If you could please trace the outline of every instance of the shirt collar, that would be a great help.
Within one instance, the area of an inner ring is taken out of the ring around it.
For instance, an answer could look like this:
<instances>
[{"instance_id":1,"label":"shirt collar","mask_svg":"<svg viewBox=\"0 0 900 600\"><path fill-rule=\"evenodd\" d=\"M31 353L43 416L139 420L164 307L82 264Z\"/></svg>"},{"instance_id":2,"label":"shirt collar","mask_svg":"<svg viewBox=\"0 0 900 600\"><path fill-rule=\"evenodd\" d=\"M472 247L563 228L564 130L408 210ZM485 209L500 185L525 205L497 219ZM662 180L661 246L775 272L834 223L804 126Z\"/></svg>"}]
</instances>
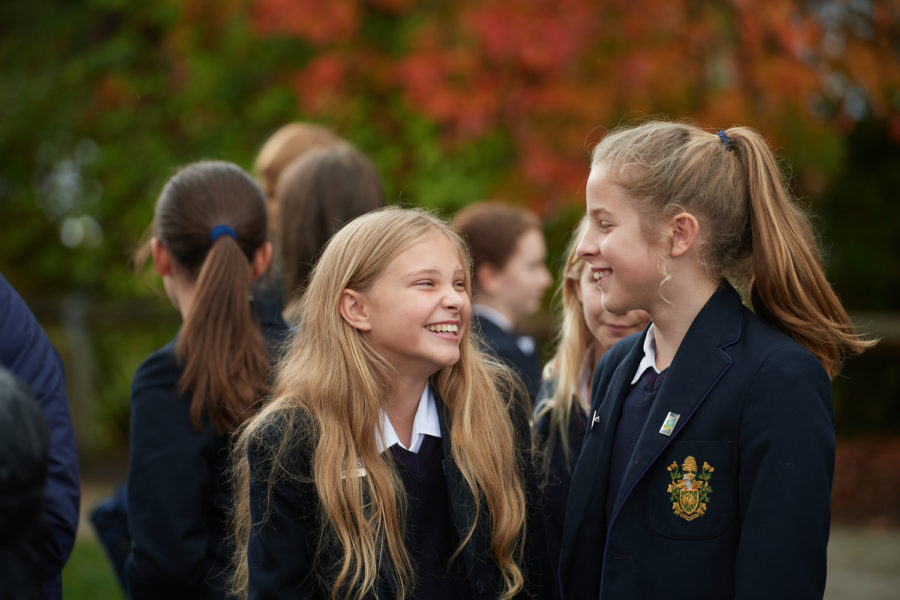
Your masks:
<instances>
[{"instance_id":1,"label":"shirt collar","mask_svg":"<svg viewBox=\"0 0 900 600\"><path fill-rule=\"evenodd\" d=\"M474 314L481 318L487 319L502 329L508 332L512 330L512 323L510 319L497 310L487 305L476 303L472 305L472 310Z\"/></svg>"},{"instance_id":2,"label":"shirt collar","mask_svg":"<svg viewBox=\"0 0 900 600\"><path fill-rule=\"evenodd\" d=\"M384 411L380 411L381 421L381 429L384 435L384 440L376 430L376 444L380 453L394 445L399 444L403 448L415 453L419 451L426 435L441 438L439 418L436 405L430 383L425 386L414 418L410 448L405 447L397 435L388 417Z\"/></svg>"},{"instance_id":3,"label":"shirt collar","mask_svg":"<svg viewBox=\"0 0 900 600\"><path fill-rule=\"evenodd\" d=\"M643 345L643 350L644 354L637 368L635 375L631 381L631 385L634 385L648 368L652 368L657 375L661 372L655 366L656 354L655 329L652 322L647 331Z\"/></svg>"}]
</instances>

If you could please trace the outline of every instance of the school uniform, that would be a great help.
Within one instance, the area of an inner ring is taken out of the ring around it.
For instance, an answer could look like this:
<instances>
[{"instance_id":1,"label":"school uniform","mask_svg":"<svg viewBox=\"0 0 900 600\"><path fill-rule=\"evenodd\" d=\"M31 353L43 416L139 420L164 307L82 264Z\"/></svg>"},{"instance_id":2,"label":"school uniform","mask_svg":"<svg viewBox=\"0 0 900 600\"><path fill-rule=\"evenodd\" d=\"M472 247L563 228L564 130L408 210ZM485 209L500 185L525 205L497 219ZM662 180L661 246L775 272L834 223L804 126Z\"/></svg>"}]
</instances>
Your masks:
<instances>
[{"instance_id":1,"label":"school uniform","mask_svg":"<svg viewBox=\"0 0 900 600\"><path fill-rule=\"evenodd\" d=\"M0 363L28 384L42 410L49 432L49 457L46 480L43 492L43 507L39 529L30 539L31 551L38 556L41 567L39 576L43 584L42 598L49 600L62 598L62 585L61 572L74 545L78 522L80 501L79 464L74 430L66 391L64 369L61 359L30 309L15 289L0 274Z\"/></svg>"},{"instance_id":2,"label":"school uniform","mask_svg":"<svg viewBox=\"0 0 900 600\"><path fill-rule=\"evenodd\" d=\"M734 288L723 282L692 323L668 369L658 375L653 368L638 372L648 331L622 340L603 357L594 375L594 393L584 444L571 482L560 560L561 589L565 599L720 598L821 598L824 592L835 440L830 380L820 362L807 350L757 317L743 305ZM638 428L633 425L643 409L647 413Z\"/></svg>"},{"instance_id":3,"label":"school uniform","mask_svg":"<svg viewBox=\"0 0 900 600\"><path fill-rule=\"evenodd\" d=\"M177 336L170 343L147 358L138 368L133 379L131 397L130 463L127 493L127 523L132 538L131 551L125 563L129 597L136 599L159 598L225 599L233 547L229 542L228 514L233 502L228 469L232 435L217 433L205 416L200 431L195 430L190 419L191 393L180 395L175 391L183 369L175 354ZM285 339L287 329L280 315L254 301L253 306L261 330L273 350Z\"/></svg>"},{"instance_id":4,"label":"school uniform","mask_svg":"<svg viewBox=\"0 0 900 600\"><path fill-rule=\"evenodd\" d=\"M584 410L573 394L573 401L567 433L568 439L567 445L569 456L568 461L560 438L556 438L553 448L546 449L545 445L550 443L550 429L551 413L545 413L535 422L536 443L545 460L549 461L546 467L546 477L543 483L544 502L543 500L545 534L549 556L553 564L558 564L568 495L573 471L582 446L587 418ZM540 412L540 404L543 399L551 397L554 393L556 380L545 381L539 394L536 412Z\"/></svg>"},{"instance_id":5,"label":"school uniform","mask_svg":"<svg viewBox=\"0 0 900 600\"><path fill-rule=\"evenodd\" d=\"M471 320L473 330L480 333L480 339L487 345L484 350L495 355L511 368L522 380L534 405L540 390L542 363L539 349L534 339L529 336L516 334L511 328L509 321L497 312L482 305L474 305Z\"/></svg>"},{"instance_id":6,"label":"school uniform","mask_svg":"<svg viewBox=\"0 0 900 600\"><path fill-rule=\"evenodd\" d=\"M428 400L429 384L418 407L410 449L402 446L385 416L381 422L386 439L377 438L380 450L391 452L401 478L408 503L405 544L414 566L416 585L407 598L460 600L497 597L502 587L502 577L491 556L489 520L483 500L475 532L459 556L447 568L448 559L468 533L476 503L451 455L449 412L436 393ZM340 549L330 531L322 531L323 516L311 474L316 438L310 415L299 411L287 431L287 417L275 415L248 446L252 526L248 546L249 600L328 598L336 570L340 565ZM525 468L526 500L529 504L525 573L528 588L537 598L553 594L537 506L537 489L531 466ZM289 461L290 479L280 478L269 491L267 478L272 469L270 447L286 434L300 441ZM388 599L397 597L397 590L386 555L380 562L379 578L369 598ZM530 448L528 417L524 410L512 410L519 455L528 460ZM364 464L348 476L366 476ZM423 419L423 411L432 415Z\"/></svg>"}]
</instances>

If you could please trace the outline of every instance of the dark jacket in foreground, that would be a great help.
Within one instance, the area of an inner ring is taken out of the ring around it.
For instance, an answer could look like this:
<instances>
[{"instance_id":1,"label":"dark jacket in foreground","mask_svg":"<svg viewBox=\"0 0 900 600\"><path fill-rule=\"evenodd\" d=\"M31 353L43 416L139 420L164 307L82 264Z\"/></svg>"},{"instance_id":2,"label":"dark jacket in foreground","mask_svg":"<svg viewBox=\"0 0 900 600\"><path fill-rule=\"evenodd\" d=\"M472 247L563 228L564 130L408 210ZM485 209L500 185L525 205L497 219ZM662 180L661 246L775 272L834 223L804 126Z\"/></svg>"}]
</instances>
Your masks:
<instances>
[{"instance_id":1,"label":"dark jacket in foreground","mask_svg":"<svg viewBox=\"0 0 900 600\"><path fill-rule=\"evenodd\" d=\"M0 362L29 386L40 405L49 430L49 460L43 497L44 507L40 532L33 537L34 549L39 555L43 564L44 596L47 600L62 598L61 571L73 547L78 524L80 499L80 482L78 456L66 389L62 361L29 308L12 286L0 274Z\"/></svg>"},{"instance_id":2,"label":"dark jacket in foreground","mask_svg":"<svg viewBox=\"0 0 900 600\"><path fill-rule=\"evenodd\" d=\"M328 598L331 591L317 576L328 579L326 572L331 565L339 565L338 548L329 546L318 563L314 562L320 528L318 511L319 501L311 476L311 463L315 445L314 435L304 434L310 431L310 417L301 412L293 431L287 434L276 416L249 445L251 513L253 522L248 549L249 581L249 599L254 600ZM526 580L526 591L536 598L556 598L549 571L552 567L547 559L536 482L531 462L531 438L526 407L517 405L511 409L520 457L523 462L526 500L528 510L524 568ZM490 555L490 531L484 502L473 538L454 562L451 572L467 589L469 598L496 598L502 588L502 575ZM451 458L449 412L435 392L440 421L446 481L454 526L460 540L467 532L473 516L474 500L459 470ZM297 447L292 466L292 481L281 480L274 485L266 512L267 478L271 470L271 459L268 454L272 441L283 435L300 435L304 441ZM381 575L374 598L385 599L397 597L388 563L382 563ZM411 598L417 598L414 589Z\"/></svg>"},{"instance_id":3,"label":"dark jacket in foreground","mask_svg":"<svg viewBox=\"0 0 900 600\"><path fill-rule=\"evenodd\" d=\"M190 420L191 394L180 395L175 391L183 369L174 353L175 340L145 359L136 372L132 383L131 412L130 463L128 485L128 523L132 539L132 550L126 562L129 596L135 599L225 599L233 546L228 541L228 513L232 505L232 492L228 477L231 435L217 433L205 417L201 431L194 430ZM256 302L255 310L265 337L275 351L286 335L286 326L278 313Z\"/></svg>"},{"instance_id":4,"label":"dark jacket in foreground","mask_svg":"<svg viewBox=\"0 0 900 600\"><path fill-rule=\"evenodd\" d=\"M819 360L797 343L766 324L743 306L737 293L724 283L695 319L680 346L652 406L625 473L607 524L607 482L612 444L623 401L642 355L643 333L621 341L604 356L594 376L594 395L583 448L570 486L560 566L561 586L565 599L668 599L782 598L791 600L821 598L824 592L834 454L833 412L830 381ZM659 432L670 412L680 415L669 436ZM595 410L598 421L590 427Z\"/></svg>"}]
</instances>

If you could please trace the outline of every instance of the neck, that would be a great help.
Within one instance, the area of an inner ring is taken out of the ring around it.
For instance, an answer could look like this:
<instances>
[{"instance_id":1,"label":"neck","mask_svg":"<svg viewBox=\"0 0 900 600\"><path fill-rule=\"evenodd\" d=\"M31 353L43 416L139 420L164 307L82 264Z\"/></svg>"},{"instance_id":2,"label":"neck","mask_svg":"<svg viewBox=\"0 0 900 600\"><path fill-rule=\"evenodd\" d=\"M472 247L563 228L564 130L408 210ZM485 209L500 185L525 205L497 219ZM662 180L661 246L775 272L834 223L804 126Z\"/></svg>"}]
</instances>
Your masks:
<instances>
[{"instance_id":1,"label":"neck","mask_svg":"<svg viewBox=\"0 0 900 600\"><path fill-rule=\"evenodd\" d=\"M495 311L504 317L508 322L512 330L517 326L517 320L508 308L493 299L482 296L477 296L473 298L473 305L479 305ZM477 306L475 308L477 313Z\"/></svg>"},{"instance_id":2,"label":"neck","mask_svg":"<svg viewBox=\"0 0 900 600\"><path fill-rule=\"evenodd\" d=\"M173 304L181 315L183 323L189 318L191 311L196 290L196 282L192 281L188 281L180 277L171 277L167 287L167 291Z\"/></svg>"},{"instance_id":3,"label":"neck","mask_svg":"<svg viewBox=\"0 0 900 600\"><path fill-rule=\"evenodd\" d=\"M398 376L395 381L393 389L384 402L383 409L389 419L394 430L401 441L407 448L411 445L413 425L419 402L427 384L427 379L415 378L409 378Z\"/></svg>"},{"instance_id":4,"label":"neck","mask_svg":"<svg viewBox=\"0 0 900 600\"><path fill-rule=\"evenodd\" d=\"M670 365L683 339L697 315L715 292L719 282L704 278L700 281L694 280L680 289L663 290L671 305L661 300L651 313L651 317L654 324L656 345L656 366L661 372Z\"/></svg>"}]
</instances>

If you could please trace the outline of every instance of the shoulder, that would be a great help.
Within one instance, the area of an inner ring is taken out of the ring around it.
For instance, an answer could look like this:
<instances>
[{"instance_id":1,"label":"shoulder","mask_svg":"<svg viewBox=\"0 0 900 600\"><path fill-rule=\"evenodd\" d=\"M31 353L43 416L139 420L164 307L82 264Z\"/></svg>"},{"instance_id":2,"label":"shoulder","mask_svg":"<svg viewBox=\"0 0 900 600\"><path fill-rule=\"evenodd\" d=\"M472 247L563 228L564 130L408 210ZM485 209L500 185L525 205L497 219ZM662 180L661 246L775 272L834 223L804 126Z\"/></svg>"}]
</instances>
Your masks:
<instances>
[{"instance_id":1,"label":"shoulder","mask_svg":"<svg viewBox=\"0 0 900 600\"><path fill-rule=\"evenodd\" d=\"M174 340L164 347L154 352L141 363L135 372L132 382L132 401L140 401L146 398L148 394L155 396L154 392L162 390L174 391L181 374L181 369L175 354Z\"/></svg>"},{"instance_id":2,"label":"shoulder","mask_svg":"<svg viewBox=\"0 0 900 600\"><path fill-rule=\"evenodd\" d=\"M644 331L633 334L619 341L610 348L601 358L594 372L592 389L596 389L597 380L608 379L612 374L625 360L628 355L641 348L646 332L646 328Z\"/></svg>"},{"instance_id":3,"label":"shoulder","mask_svg":"<svg viewBox=\"0 0 900 600\"><path fill-rule=\"evenodd\" d=\"M771 374L781 374L790 378L798 377L819 379L825 381L830 381L821 361L808 349L792 338L776 329L771 325L758 317L745 307L744 334L741 339L739 351L743 357L762 371Z\"/></svg>"},{"instance_id":4,"label":"shoulder","mask_svg":"<svg viewBox=\"0 0 900 600\"><path fill-rule=\"evenodd\" d=\"M251 468L251 473L270 473L274 467L289 474L302 474L310 472L312 460L318 438L317 430L313 417L305 410L297 406L270 407L250 423L246 432L247 457Z\"/></svg>"}]
</instances>

